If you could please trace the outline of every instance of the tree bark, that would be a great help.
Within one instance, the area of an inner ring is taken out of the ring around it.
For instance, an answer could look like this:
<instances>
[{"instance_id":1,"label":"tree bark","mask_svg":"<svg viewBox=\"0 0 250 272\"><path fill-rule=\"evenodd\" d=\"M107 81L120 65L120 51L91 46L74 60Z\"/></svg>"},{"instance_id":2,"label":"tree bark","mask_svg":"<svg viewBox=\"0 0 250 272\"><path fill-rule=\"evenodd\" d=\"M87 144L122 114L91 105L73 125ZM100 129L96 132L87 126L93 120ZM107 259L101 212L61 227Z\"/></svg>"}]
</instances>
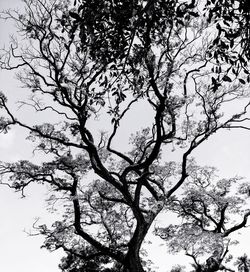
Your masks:
<instances>
[{"instance_id":1,"label":"tree bark","mask_svg":"<svg viewBox=\"0 0 250 272\"><path fill-rule=\"evenodd\" d=\"M139 253L135 252L134 252L131 250L127 255L125 259L125 265L124 272L145 272L141 263L141 260L139 256Z\"/></svg>"},{"instance_id":2,"label":"tree bark","mask_svg":"<svg viewBox=\"0 0 250 272\"><path fill-rule=\"evenodd\" d=\"M150 226L150 225L145 222L142 224L138 224L135 230L134 235L131 240L130 242L129 249L126 255L124 263L124 272L146 272L143 268L142 263L140 256L140 251L141 245L145 237Z\"/></svg>"}]
</instances>

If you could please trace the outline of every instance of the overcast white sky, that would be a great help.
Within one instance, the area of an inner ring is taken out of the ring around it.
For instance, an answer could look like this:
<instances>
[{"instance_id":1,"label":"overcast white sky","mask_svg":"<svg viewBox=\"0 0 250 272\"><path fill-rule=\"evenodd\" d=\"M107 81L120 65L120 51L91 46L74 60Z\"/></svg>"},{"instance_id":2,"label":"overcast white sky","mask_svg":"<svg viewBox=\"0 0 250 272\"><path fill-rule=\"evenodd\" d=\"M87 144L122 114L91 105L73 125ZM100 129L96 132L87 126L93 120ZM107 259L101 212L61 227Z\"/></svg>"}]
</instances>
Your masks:
<instances>
[{"instance_id":1,"label":"overcast white sky","mask_svg":"<svg viewBox=\"0 0 250 272\"><path fill-rule=\"evenodd\" d=\"M25 199L20 199L20 195L14 193L9 188L1 186L0 191L0 271L9 272L29 272L33 271L40 272L55 272L59 271L58 264L62 254L58 253L50 253L45 249L39 249L43 241L42 237L34 236L30 237L24 230L28 231L31 230L36 217L41 217L41 224L42 219L52 221L54 215L49 215L46 209L46 205L44 201L45 190L43 188L35 187L30 190ZM0 135L0 160L14 161L23 158L32 159L30 143L25 143L24 139L25 135L24 130L16 129L5 135ZM18 89L18 82L14 80L14 74L0 71L0 79L1 85L0 90L13 99L22 90ZM6 22L0 21L0 47L8 43L8 37L14 30L12 26ZM12 7L17 7L21 6L21 0L0 0L0 10Z\"/></svg>"},{"instance_id":2,"label":"overcast white sky","mask_svg":"<svg viewBox=\"0 0 250 272\"><path fill-rule=\"evenodd\" d=\"M44 249L40 249L43 239L42 237L29 237L23 230L30 230L37 215L47 221L53 220L53 215L49 215L46 210L46 205L44 201L44 195L45 191L41 188L36 187L29 189L28 196L24 199L20 199L20 195L14 193L9 189L4 187L0 187L0 271L9 272L25 271L26 272L59 272L58 265L61 255L60 253L49 253ZM202 165L209 165L216 166L220 171L220 175L228 177L236 175L245 176L248 180L250 177L250 132L231 131L216 134L196 151L195 155L198 163ZM32 156L30 143L24 141L25 135L24 131L20 129L16 129L5 135L0 135L0 160L5 161L5 160L12 161L19 159L34 159ZM18 82L14 80L14 74L0 71L0 80L1 84L0 91L2 91L13 99L21 91L18 87ZM160 256L162 256L159 264L164 268L160 271L166 271L170 269L169 263L180 263L180 259L171 257L165 258L166 251L163 247L155 248L151 251L154 260L160 260ZM13 26L1 20L0 25L0 46L7 45L8 35L14 32ZM250 228L242 232L241 239L241 247L238 248L237 255L246 252L250 257L250 247L247 245L250 238ZM0 9L20 6L22 0L0 0ZM140 118L146 118L142 114Z\"/></svg>"}]
</instances>

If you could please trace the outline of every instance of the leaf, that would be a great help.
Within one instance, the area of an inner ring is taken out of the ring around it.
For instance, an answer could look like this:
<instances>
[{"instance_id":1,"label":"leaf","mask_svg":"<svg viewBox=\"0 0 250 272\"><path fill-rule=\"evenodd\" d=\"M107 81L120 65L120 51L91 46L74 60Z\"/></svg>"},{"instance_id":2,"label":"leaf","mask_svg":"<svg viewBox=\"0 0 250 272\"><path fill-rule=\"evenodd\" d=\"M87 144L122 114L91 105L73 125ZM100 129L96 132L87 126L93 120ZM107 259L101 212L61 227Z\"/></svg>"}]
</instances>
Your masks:
<instances>
[{"instance_id":1,"label":"leaf","mask_svg":"<svg viewBox=\"0 0 250 272\"><path fill-rule=\"evenodd\" d=\"M232 38L230 41L230 48L233 48L234 44L234 40Z\"/></svg>"},{"instance_id":2,"label":"leaf","mask_svg":"<svg viewBox=\"0 0 250 272\"><path fill-rule=\"evenodd\" d=\"M69 11L69 15L73 18L79 21L80 21L80 17L79 14L75 13L76 12Z\"/></svg>"},{"instance_id":3,"label":"leaf","mask_svg":"<svg viewBox=\"0 0 250 272\"><path fill-rule=\"evenodd\" d=\"M227 22L231 22L234 20L230 17L232 16L225 15L223 16L224 22L225 24L225 20Z\"/></svg>"},{"instance_id":4,"label":"leaf","mask_svg":"<svg viewBox=\"0 0 250 272\"><path fill-rule=\"evenodd\" d=\"M240 78L239 79L240 83L245 84L246 84L245 80L244 80Z\"/></svg>"},{"instance_id":5,"label":"leaf","mask_svg":"<svg viewBox=\"0 0 250 272\"><path fill-rule=\"evenodd\" d=\"M194 12L190 11L189 14L194 17L199 17L199 14L196 12Z\"/></svg>"},{"instance_id":6,"label":"leaf","mask_svg":"<svg viewBox=\"0 0 250 272\"><path fill-rule=\"evenodd\" d=\"M219 42L219 37L218 37L213 41L213 45L217 45Z\"/></svg>"},{"instance_id":7,"label":"leaf","mask_svg":"<svg viewBox=\"0 0 250 272\"><path fill-rule=\"evenodd\" d=\"M234 67L232 70L232 71L237 77L238 73Z\"/></svg>"},{"instance_id":8,"label":"leaf","mask_svg":"<svg viewBox=\"0 0 250 272\"><path fill-rule=\"evenodd\" d=\"M213 85L217 85L217 82L215 78L213 76L212 79L212 83Z\"/></svg>"},{"instance_id":9,"label":"leaf","mask_svg":"<svg viewBox=\"0 0 250 272\"><path fill-rule=\"evenodd\" d=\"M216 27L219 31L221 31L221 27L219 23L218 24L217 22Z\"/></svg>"},{"instance_id":10,"label":"leaf","mask_svg":"<svg viewBox=\"0 0 250 272\"><path fill-rule=\"evenodd\" d=\"M231 78L225 75L222 79L224 81L228 82L232 82Z\"/></svg>"}]
</instances>

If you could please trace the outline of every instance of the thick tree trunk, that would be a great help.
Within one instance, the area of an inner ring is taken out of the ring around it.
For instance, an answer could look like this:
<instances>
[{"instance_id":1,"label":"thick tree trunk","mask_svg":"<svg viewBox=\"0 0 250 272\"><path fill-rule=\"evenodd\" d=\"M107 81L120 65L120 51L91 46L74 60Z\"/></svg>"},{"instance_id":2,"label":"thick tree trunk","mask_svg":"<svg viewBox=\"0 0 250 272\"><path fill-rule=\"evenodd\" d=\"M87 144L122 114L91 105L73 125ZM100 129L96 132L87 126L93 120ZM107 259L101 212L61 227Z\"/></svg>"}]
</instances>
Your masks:
<instances>
[{"instance_id":1,"label":"thick tree trunk","mask_svg":"<svg viewBox=\"0 0 250 272\"><path fill-rule=\"evenodd\" d=\"M140 260L139 254L136 253L131 251L131 252L128 253L125 260L125 267L124 272L145 272L141 263L141 258Z\"/></svg>"},{"instance_id":2,"label":"thick tree trunk","mask_svg":"<svg viewBox=\"0 0 250 272\"><path fill-rule=\"evenodd\" d=\"M134 235L130 242L129 249L125 258L124 267L124 272L146 272L143 268L140 256L140 251L141 245L146 235L150 225L144 222L143 224L137 225Z\"/></svg>"}]
</instances>

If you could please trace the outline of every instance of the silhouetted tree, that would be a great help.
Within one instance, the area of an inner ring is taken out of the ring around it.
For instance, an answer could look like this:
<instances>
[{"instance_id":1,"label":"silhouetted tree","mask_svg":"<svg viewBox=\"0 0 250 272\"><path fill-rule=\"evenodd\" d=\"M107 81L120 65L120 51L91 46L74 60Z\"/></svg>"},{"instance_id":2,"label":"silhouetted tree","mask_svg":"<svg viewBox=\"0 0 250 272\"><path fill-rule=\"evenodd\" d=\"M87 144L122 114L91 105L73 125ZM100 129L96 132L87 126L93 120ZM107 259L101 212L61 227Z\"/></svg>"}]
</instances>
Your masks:
<instances>
[{"instance_id":1,"label":"silhouetted tree","mask_svg":"<svg viewBox=\"0 0 250 272\"><path fill-rule=\"evenodd\" d=\"M5 95L1 93L0 100L2 115L0 122L1 131L6 132L14 126L20 126L30 132L29 139L36 144L35 150L44 153L44 161L38 164L23 160L13 163L1 163L0 171L3 182L23 193L30 183L47 184L52 192L48 201L52 207L58 206L63 216L50 227L45 225L38 226L37 230L45 236L44 246L50 250L63 249L67 254L60 266L63 271L111 270L138 272L149 270L146 258L142 256L142 245L149 230L156 217L171 202L176 203L176 193L191 174L189 160L193 151L219 130L237 128L249 129L245 115L249 105L247 83L249 79L247 66L216 57L214 30L214 20L207 18L198 1L128 1L90 0L86 1L48 0L24 0L25 8L23 12L7 11L1 14L1 18L14 20L20 37L11 41L10 49L2 51L0 65L2 69L18 71L18 78L31 94L30 100L21 101L23 106L31 106L37 113L50 112L50 118L43 124L29 124L17 118L15 112L8 103ZM132 134L124 152L115 139L121 136L120 129L125 126ZM142 129L140 125L134 130L130 125L137 116L146 113L148 117L147 123ZM173 146L181 158L181 163L172 162L167 155ZM233 106L240 98L247 101L240 110ZM236 47L241 45L241 36L237 36L234 42ZM231 103L232 112L224 113L226 106ZM106 131L100 131L98 127L103 121ZM126 119L129 114L133 114L132 119ZM217 228L224 229L219 222Z\"/></svg>"}]
</instances>

